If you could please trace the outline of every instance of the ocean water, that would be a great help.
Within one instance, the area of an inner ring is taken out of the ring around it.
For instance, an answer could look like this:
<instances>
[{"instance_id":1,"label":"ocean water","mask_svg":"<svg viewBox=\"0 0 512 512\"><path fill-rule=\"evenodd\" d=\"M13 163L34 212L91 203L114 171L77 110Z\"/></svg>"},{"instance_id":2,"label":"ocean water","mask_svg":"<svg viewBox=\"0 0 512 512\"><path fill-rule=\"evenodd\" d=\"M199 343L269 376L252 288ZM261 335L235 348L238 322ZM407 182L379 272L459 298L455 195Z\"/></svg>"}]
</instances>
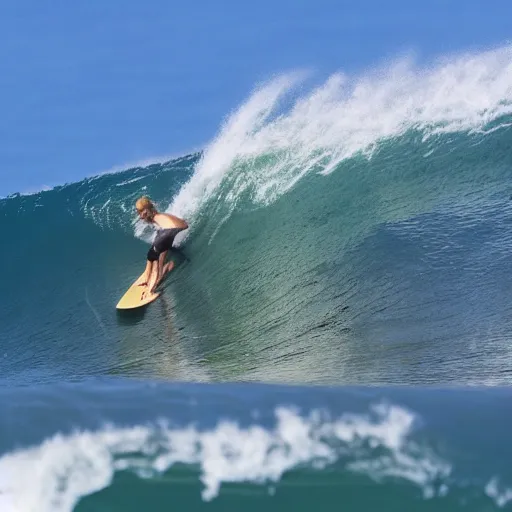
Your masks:
<instances>
[{"instance_id":1,"label":"ocean water","mask_svg":"<svg viewBox=\"0 0 512 512\"><path fill-rule=\"evenodd\" d=\"M424 68L404 59L354 77L337 73L318 85L301 74L282 75L260 86L223 121L215 138L202 152L159 163L96 176L29 195L16 194L0 200L3 281L0 314L0 511L39 512L162 510L283 510L504 510L512 507L511 426L512 220L512 48L505 47L486 52L447 57ZM175 268L166 279L160 299L140 311L117 313L115 303L143 269L152 231L135 219L134 202L141 194L149 194L161 209L186 217L191 227L176 240Z\"/></svg>"}]
</instances>

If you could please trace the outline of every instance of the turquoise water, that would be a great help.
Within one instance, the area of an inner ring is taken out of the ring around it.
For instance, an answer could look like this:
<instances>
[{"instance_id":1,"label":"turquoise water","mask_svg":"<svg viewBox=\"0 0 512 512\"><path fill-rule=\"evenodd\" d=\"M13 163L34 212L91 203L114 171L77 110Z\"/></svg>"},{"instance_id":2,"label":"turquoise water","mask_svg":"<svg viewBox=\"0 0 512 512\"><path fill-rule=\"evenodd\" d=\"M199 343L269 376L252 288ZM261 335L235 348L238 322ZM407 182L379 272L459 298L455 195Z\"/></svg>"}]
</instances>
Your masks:
<instances>
[{"instance_id":1,"label":"turquoise water","mask_svg":"<svg viewBox=\"0 0 512 512\"><path fill-rule=\"evenodd\" d=\"M182 509L274 509L421 510L492 510L509 507L512 500L508 406L510 398L511 248L512 189L510 51L506 49L455 59L422 71L404 66L345 82L337 75L315 90L294 89L293 77L281 77L261 87L224 122L216 139L201 153L91 178L30 195L16 195L0 200L3 246L0 257L4 275L0 313L0 509L9 511L168 510L170 503ZM149 194L161 208L186 217L192 228L177 241L176 264L156 302L140 311L120 314L114 306L135 277L141 273L152 232L137 222L133 202L142 194Z\"/></svg>"}]
</instances>

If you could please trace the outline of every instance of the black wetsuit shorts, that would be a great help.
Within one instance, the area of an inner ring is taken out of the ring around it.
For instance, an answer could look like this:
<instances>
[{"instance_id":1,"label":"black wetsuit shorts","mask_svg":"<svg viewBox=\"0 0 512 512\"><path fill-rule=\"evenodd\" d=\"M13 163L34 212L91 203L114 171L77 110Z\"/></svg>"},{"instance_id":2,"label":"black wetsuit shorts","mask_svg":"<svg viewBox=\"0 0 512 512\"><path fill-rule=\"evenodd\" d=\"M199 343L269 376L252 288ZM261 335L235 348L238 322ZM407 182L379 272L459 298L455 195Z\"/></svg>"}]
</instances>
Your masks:
<instances>
[{"instance_id":1,"label":"black wetsuit shorts","mask_svg":"<svg viewBox=\"0 0 512 512\"><path fill-rule=\"evenodd\" d=\"M173 228L169 229L163 229L159 230L156 236L152 246L148 252L147 257L148 261L157 261L162 253L172 248L173 243L176 235L180 232L184 230L184 228Z\"/></svg>"}]
</instances>

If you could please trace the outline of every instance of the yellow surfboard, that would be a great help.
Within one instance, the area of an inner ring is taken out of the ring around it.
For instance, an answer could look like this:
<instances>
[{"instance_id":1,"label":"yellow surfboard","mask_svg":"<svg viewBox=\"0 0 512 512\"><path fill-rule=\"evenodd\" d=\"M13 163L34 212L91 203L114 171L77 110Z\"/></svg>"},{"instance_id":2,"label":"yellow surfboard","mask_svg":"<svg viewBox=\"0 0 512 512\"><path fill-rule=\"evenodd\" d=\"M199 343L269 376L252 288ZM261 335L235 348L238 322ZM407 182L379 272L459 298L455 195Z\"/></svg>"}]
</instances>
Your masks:
<instances>
[{"instance_id":1,"label":"yellow surfboard","mask_svg":"<svg viewBox=\"0 0 512 512\"><path fill-rule=\"evenodd\" d=\"M133 309L144 306L154 301L160 294L160 292L147 296L142 300L142 296L147 287L136 284L140 278L135 281L121 298L116 306L117 309Z\"/></svg>"},{"instance_id":2,"label":"yellow surfboard","mask_svg":"<svg viewBox=\"0 0 512 512\"><path fill-rule=\"evenodd\" d=\"M156 292L155 294L147 296L142 300L142 297L147 287L136 284L144 274L142 274L130 287L121 298L116 306L117 309L135 309L146 305L154 301L160 296L160 292ZM161 283L174 268L174 261L169 261L164 267L164 274L159 284L160 285Z\"/></svg>"}]
</instances>

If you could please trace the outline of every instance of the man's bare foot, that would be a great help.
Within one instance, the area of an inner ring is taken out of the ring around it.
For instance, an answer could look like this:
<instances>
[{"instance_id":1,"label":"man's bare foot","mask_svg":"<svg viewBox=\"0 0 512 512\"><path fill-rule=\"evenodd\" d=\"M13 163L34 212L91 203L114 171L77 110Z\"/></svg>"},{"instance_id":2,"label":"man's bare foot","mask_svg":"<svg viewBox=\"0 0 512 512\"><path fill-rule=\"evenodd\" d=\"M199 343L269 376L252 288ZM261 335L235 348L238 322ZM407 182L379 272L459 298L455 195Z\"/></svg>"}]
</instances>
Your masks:
<instances>
[{"instance_id":1,"label":"man's bare foot","mask_svg":"<svg viewBox=\"0 0 512 512\"><path fill-rule=\"evenodd\" d=\"M148 289L144 290L141 296L141 301L143 301L147 299L152 299L158 297L159 293L157 292L150 292Z\"/></svg>"},{"instance_id":2,"label":"man's bare foot","mask_svg":"<svg viewBox=\"0 0 512 512\"><path fill-rule=\"evenodd\" d=\"M148 279L145 275L143 275L139 277L139 279L134 283L139 286L143 286L147 285Z\"/></svg>"}]
</instances>

